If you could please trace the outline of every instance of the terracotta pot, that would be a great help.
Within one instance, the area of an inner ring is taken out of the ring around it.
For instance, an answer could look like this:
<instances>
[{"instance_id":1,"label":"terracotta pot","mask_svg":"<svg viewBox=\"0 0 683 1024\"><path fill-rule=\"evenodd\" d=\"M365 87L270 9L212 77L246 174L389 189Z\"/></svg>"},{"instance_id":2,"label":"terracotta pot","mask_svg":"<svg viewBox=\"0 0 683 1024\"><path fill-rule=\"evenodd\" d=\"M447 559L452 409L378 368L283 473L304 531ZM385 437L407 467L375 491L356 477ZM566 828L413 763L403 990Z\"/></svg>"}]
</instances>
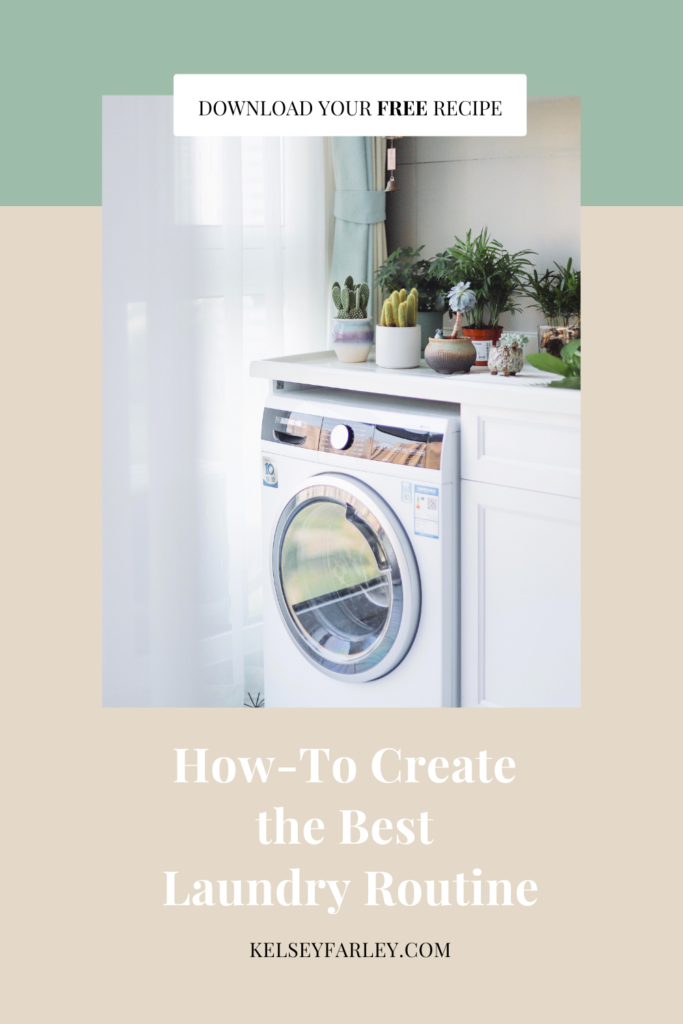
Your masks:
<instances>
[{"instance_id":1,"label":"terracotta pot","mask_svg":"<svg viewBox=\"0 0 683 1024\"><path fill-rule=\"evenodd\" d=\"M430 338L425 351L425 360L428 366L438 373L446 374L459 373L468 373L471 367L475 364L476 356L475 347L469 339L463 338L454 339L450 338L440 339Z\"/></svg>"},{"instance_id":2,"label":"terracotta pot","mask_svg":"<svg viewBox=\"0 0 683 1024\"><path fill-rule=\"evenodd\" d=\"M463 327L462 330L463 335L470 338L476 349L476 366L487 366L489 354L491 347L495 346L500 337L503 332L503 328L499 327L484 329L479 329L467 327Z\"/></svg>"}]
</instances>

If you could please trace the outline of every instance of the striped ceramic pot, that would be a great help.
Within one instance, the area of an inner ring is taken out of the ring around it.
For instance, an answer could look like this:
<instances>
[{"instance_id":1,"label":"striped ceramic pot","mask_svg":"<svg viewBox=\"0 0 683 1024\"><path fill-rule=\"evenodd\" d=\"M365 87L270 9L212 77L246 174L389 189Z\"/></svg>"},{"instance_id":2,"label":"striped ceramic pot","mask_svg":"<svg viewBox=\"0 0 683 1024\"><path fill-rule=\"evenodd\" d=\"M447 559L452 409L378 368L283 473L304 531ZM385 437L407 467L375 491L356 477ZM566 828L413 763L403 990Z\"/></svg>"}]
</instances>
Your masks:
<instances>
[{"instance_id":1,"label":"striped ceramic pot","mask_svg":"<svg viewBox=\"0 0 683 1024\"><path fill-rule=\"evenodd\" d=\"M446 374L459 373L467 373L475 363L477 355L475 347L469 339L465 338L454 339L450 338L440 339L430 338L424 355L427 365L438 373Z\"/></svg>"},{"instance_id":2,"label":"striped ceramic pot","mask_svg":"<svg viewBox=\"0 0 683 1024\"><path fill-rule=\"evenodd\" d=\"M339 360L343 362L362 362L366 361L373 343L373 330L372 319L368 317L361 319L332 319L332 346Z\"/></svg>"}]
</instances>

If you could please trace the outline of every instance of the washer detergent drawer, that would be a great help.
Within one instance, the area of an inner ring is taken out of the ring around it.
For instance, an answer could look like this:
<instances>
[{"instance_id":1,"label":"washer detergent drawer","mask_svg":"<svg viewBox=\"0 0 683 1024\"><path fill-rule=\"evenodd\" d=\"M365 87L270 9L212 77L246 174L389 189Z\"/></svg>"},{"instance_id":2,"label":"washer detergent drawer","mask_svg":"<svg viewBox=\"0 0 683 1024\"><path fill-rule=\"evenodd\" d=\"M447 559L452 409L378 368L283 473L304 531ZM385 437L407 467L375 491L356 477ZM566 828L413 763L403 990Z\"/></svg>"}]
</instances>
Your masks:
<instances>
[{"instance_id":1,"label":"washer detergent drawer","mask_svg":"<svg viewBox=\"0 0 683 1024\"><path fill-rule=\"evenodd\" d=\"M390 673L403 659L413 643L419 622L421 599L419 575L412 546L399 520L380 496L368 485L346 474L324 473L309 478L299 487L281 512L273 536L271 572L278 610L293 640L303 655L324 674L356 682L369 682Z\"/></svg>"},{"instance_id":2,"label":"washer detergent drawer","mask_svg":"<svg viewBox=\"0 0 683 1024\"><path fill-rule=\"evenodd\" d=\"M301 448L317 451L319 443L323 417L305 412L295 412L265 407L262 422L261 440L266 442L280 444L291 449Z\"/></svg>"}]
</instances>

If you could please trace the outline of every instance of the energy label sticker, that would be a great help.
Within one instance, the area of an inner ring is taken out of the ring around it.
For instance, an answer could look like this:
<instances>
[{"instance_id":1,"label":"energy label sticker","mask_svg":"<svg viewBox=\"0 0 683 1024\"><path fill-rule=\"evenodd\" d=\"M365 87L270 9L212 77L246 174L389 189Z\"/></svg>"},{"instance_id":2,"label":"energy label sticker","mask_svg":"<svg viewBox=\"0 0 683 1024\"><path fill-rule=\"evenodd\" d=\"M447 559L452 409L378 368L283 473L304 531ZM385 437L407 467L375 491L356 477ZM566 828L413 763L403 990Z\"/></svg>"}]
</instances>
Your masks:
<instances>
[{"instance_id":1,"label":"energy label sticker","mask_svg":"<svg viewBox=\"0 0 683 1024\"><path fill-rule=\"evenodd\" d=\"M439 539L439 490L436 488L416 485L414 489L414 534Z\"/></svg>"},{"instance_id":2,"label":"energy label sticker","mask_svg":"<svg viewBox=\"0 0 683 1024\"><path fill-rule=\"evenodd\" d=\"M265 486L278 488L277 463L275 459L270 456L262 456L263 482L264 487Z\"/></svg>"}]
</instances>

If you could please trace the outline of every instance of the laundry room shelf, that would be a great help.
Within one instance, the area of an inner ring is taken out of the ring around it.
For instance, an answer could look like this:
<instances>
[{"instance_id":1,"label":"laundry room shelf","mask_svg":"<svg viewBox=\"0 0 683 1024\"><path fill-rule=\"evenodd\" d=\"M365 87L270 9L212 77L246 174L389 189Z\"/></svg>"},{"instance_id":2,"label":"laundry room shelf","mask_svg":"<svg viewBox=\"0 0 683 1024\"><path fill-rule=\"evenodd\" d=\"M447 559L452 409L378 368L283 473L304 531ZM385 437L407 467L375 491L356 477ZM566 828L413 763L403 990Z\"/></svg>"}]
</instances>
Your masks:
<instances>
[{"instance_id":1,"label":"laundry room shelf","mask_svg":"<svg viewBox=\"0 0 683 1024\"><path fill-rule=\"evenodd\" d=\"M287 356L251 362L250 376L272 380L274 389L288 385L325 387L426 400L562 414L576 416L580 414L581 391L548 388L547 383L561 378L534 369L526 362L521 374L514 377L492 376L487 368L473 367L469 374L451 375L437 374L424 363L414 369L395 370L378 367L371 356L365 363L341 363L332 350Z\"/></svg>"}]
</instances>

